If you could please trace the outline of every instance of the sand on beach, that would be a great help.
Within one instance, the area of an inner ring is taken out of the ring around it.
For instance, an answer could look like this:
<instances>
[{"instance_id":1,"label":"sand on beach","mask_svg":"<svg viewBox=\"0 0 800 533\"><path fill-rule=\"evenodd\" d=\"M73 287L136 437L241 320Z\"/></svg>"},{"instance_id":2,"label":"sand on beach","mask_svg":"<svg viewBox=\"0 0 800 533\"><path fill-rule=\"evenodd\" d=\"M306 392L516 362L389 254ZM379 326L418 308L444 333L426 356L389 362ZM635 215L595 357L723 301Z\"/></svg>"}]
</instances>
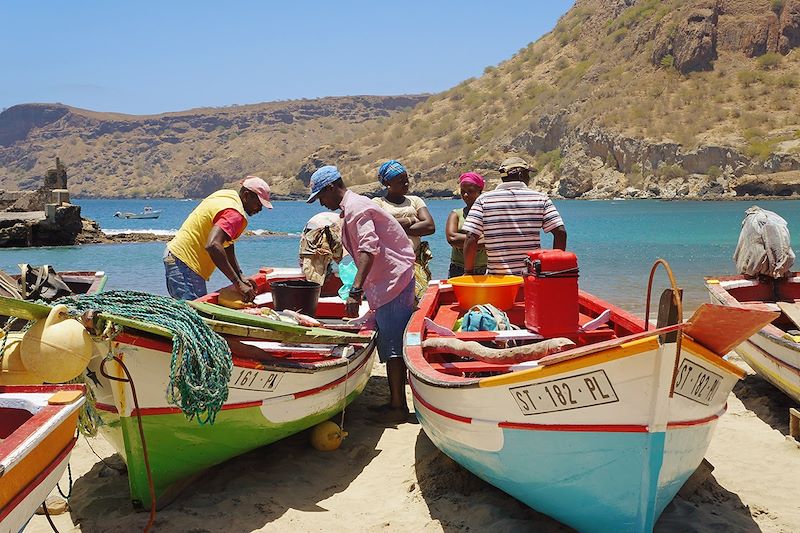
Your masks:
<instances>
[{"instance_id":1,"label":"sand on beach","mask_svg":"<svg viewBox=\"0 0 800 533\"><path fill-rule=\"evenodd\" d=\"M384 366L378 364L364 393L345 413L345 429L350 433L339 451L319 452L310 447L306 432L251 452L212 469L168 507L157 514L155 532L280 531L414 531L435 532L474 531L572 531L565 526L529 508L460 467L436 449L416 422L393 427L383 427L367 420L368 406L386 403L388 396ZM736 386L728 401L728 413L721 418L706 457L716 469L688 499L676 497L657 522L655 531L800 532L800 447L788 436L788 409L793 401L747 369L751 373ZM103 438L81 438L71 458L73 485L69 511L53 518L59 531L110 532L141 530L147 522L149 513L134 510L130 504L126 474L117 471L125 465ZM44 516L35 516L25 532L51 532ZM66 492L67 475L60 484ZM733 361L746 367L734 354Z\"/></svg>"}]
</instances>

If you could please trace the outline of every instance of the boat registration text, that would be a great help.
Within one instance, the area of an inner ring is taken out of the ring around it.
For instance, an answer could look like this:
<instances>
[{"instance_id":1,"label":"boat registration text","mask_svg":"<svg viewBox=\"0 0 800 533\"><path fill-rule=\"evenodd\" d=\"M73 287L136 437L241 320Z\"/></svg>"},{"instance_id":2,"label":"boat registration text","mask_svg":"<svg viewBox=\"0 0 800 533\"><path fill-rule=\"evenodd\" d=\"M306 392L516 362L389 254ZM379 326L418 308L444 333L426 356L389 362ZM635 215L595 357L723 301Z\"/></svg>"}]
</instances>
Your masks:
<instances>
[{"instance_id":1,"label":"boat registration text","mask_svg":"<svg viewBox=\"0 0 800 533\"><path fill-rule=\"evenodd\" d=\"M232 374L229 387L232 389L262 391L274 391L283 376L283 373L256 370L247 368L235 370Z\"/></svg>"},{"instance_id":2,"label":"boat registration text","mask_svg":"<svg viewBox=\"0 0 800 533\"><path fill-rule=\"evenodd\" d=\"M592 372L571 376L564 378L523 386L511 388L510 391L519 408L523 415L533 415L551 412L589 407L619 401L612 385L604 370L598 370Z\"/></svg>"},{"instance_id":3,"label":"boat registration text","mask_svg":"<svg viewBox=\"0 0 800 533\"><path fill-rule=\"evenodd\" d=\"M714 398L723 377L688 359L683 359L680 366L675 383L675 393L689 399L708 406Z\"/></svg>"}]
</instances>

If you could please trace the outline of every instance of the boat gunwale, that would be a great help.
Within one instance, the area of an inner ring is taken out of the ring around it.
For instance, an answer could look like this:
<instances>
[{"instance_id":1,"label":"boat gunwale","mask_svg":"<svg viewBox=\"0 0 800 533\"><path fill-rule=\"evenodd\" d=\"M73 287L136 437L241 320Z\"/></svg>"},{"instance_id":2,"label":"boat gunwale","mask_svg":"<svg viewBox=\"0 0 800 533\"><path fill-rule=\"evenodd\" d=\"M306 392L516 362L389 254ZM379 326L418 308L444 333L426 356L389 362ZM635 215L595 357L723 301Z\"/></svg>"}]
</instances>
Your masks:
<instances>
[{"instance_id":1,"label":"boat gunwale","mask_svg":"<svg viewBox=\"0 0 800 533\"><path fill-rule=\"evenodd\" d=\"M428 410L442 417L468 424L478 421L482 424L495 425L499 428L533 431L595 432L614 432L637 433L652 432L649 425L639 424L547 424L478 419L457 414L436 406L424 398L414 385L410 383L413 399L419 402ZM724 415L727 410L727 402L723 408L711 415L698 419L679 421L668 421L666 425L667 429L677 429L710 423L714 422Z\"/></svg>"},{"instance_id":2,"label":"boat gunwale","mask_svg":"<svg viewBox=\"0 0 800 533\"><path fill-rule=\"evenodd\" d=\"M706 277L704 282L707 290L714 299L721 305L746 309L748 307L734 297L725 285L725 282L746 281L751 282L750 286L757 286L760 284L759 280L748 278L742 275L736 276ZM755 333L768 341L782 346L796 352L800 352L800 342L792 341L783 337L784 331L770 323ZM790 283L800 283L800 273L793 272L790 279L797 280Z\"/></svg>"},{"instance_id":3,"label":"boat gunwale","mask_svg":"<svg viewBox=\"0 0 800 533\"><path fill-rule=\"evenodd\" d=\"M221 410L229 410L242 409L261 406L268 403L309 397L335 387L359 374L374 355L375 349L375 342L374 340L362 349L354 351L350 358L340 359L341 364L318 367L318 372L325 372L337 369L343 366L352 364L357 361L356 365L352 367L352 370L333 380L313 388L261 399L242 402L222 404ZM115 414L121 417L133 417L139 415L148 416L183 413L180 408L163 406L132 409L130 414L121 415L118 406L100 402L96 402L95 407L103 411ZM311 374L316 372L302 371L296 372L303 369L281 367L273 369L267 368L257 368L256 370L288 372L299 374Z\"/></svg>"},{"instance_id":4,"label":"boat gunwale","mask_svg":"<svg viewBox=\"0 0 800 533\"><path fill-rule=\"evenodd\" d=\"M24 501L62 464L69 461L69 457L77 443L78 437L74 436L70 441L48 465L48 466L26 485L24 489L18 493L2 508L0 508L0 523L7 517Z\"/></svg>"},{"instance_id":5,"label":"boat gunwale","mask_svg":"<svg viewBox=\"0 0 800 533\"><path fill-rule=\"evenodd\" d=\"M65 384L63 385L0 385L0 393L39 394L48 394L52 395L63 390L79 391L83 394L76 399L66 404L49 404L46 399L42 399L41 407L37 410L4 440L0 444L0 478L16 464L23 460L34 447L48 436L53 429L63 423L83 405L86 397L84 384Z\"/></svg>"},{"instance_id":6,"label":"boat gunwale","mask_svg":"<svg viewBox=\"0 0 800 533\"><path fill-rule=\"evenodd\" d=\"M278 358L269 361L267 365L263 360L232 354L232 360L234 367L255 369L260 370L289 371L301 373L314 373L321 370L337 368L348 364L359 357L364 352L375 346L376 341L374 335L367 344L342 343L336 346L354 346L353 353L346 357L328 358L316 362L282 361ZM132 331L126 331L113 338L113 342L157 351L168 355L172 353L172 342L165 339L153 337L143 333ZM244 337L232 337L239 341L259 341L264 339Z\"/></svg>"},{"instance_id":7,"label":"boat gunwale","mask_svg":"<svg viewBox=\"0 0 800 533\"><path fill-rule=\"evenodd\" d=\"M435 369L425 357L422 347L422 343L425 337L425 317L432 320L439 305L439 294L451 290L448 284L432 281L407 326L404 338L404 357L409 373L422 382L436 387L455 388L480 387L482 382L488 379L515 376L515 381L528 378L537 379L529 374L542 370L545 366L536 366L529 369L522 369L488 377L473 377L469 378L445 373ZM592 308L596 313L606 309L611 310L613 316L621 317L621 326L641 328L639 332L605 341L599 350L592 350L593 345L577 346L571 349L546 356L539 360L547 363L548 357L560 358L546 366L555 367L588 357L595 356L605 351L619 348L630 342L644 341L662 334L679 329L680 325L676 325L644 331L645 321L621 308L584 291L579 291L580 302ZM729 368L722 366L723 371L732 372ZM578 355L581 350L587 352Z\"/></svg>"}]
</instances>

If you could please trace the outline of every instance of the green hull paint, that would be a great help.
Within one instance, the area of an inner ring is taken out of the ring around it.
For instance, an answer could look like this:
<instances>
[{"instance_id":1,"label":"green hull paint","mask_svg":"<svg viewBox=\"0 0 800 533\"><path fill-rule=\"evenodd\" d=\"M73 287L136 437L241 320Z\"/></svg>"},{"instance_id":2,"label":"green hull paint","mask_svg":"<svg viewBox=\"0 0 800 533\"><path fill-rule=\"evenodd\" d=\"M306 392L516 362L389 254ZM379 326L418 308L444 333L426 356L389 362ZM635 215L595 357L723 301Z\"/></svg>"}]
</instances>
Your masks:
<instances>
[{"instance_id":1,"label":"green hull paint","mask_svg":"<svg viewBox=\"0 0 800 533\"><path fill-rule=\"evenodd\" d=\"M340 403L324 411L288 422L274 423L264 418L260 406L220 411L213 425L199 425L196 420L188 421L182 413L149 415L142 418L145 437L158 507L168 504L193 477L211 467L234 457L302 431L330 418L342 409ZM131 498L134 504L150 508L150 496L142 446L136 417L125 417L104 413L104 426L100 429L104 436L118 451L127 463ZM363 390L364 385L348 394L347 401L348 406Z\"/></svg>"}]
</instances>

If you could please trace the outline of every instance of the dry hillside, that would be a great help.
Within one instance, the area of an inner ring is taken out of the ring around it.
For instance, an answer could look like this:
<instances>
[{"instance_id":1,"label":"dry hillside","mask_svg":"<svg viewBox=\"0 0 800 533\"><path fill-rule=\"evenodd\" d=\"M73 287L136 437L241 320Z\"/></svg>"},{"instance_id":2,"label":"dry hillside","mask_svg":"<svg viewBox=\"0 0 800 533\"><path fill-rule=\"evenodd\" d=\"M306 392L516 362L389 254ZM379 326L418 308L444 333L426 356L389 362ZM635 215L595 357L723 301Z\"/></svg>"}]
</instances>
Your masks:
<instances>
[{"instance_id":1,"label":"dry hillside","mask_svg":"<svg viewBox=\"0 0 800 533\"><path fill-rule=\"evenodd\" d=\"M0 186L31 186L58 154L70 169L70 188L84 195L123 195L198 196L245 173L262 173L282 193L302 194L311 172L322 163L338 163L351 182L375 189L374 171L385 158L401 159L414 173L419 193L451 195L459 172L477 170L496 180L496 164L510 152L530 157L540 169L535 186L562 197L731 197L757 194L786 196L800 193L800 0L578 0L552 31L501 64L486 68L484 74L433 97L361 97L266 104L144 117L102 115L60 106L16 106L0 114Z\"/></svg>"},{"instance_id":2,"label":"dry hillside","mask_svg":"<svg viewBox=\"0 0 800 533\"><path fill-rule=\"evenodd\" d=\"M538 163L537 187L563 197L681 197L685 196L726 197L749 194L784 195L800 193L800 49L800 0L579 0L548 34L496 67L487 67L482 77L465 81L349 145L335 147L337 153L318 152L318 159L337 159L358 176L373 174L376 163L388 157L399 158L418 173L418 190L451 191L460 172L476 169L496 178L495 166L509 151L528 156Z\"/></svg>"},{"instance_id":3,"label":"dry hillside","mask_svg":"<svg viewBox=\"0 0 800 533\"><path fill-rule=\"evenodd\" d=\"M380 123L424 100L424 96L373 97L367 96L279 102L211 109L201 109L150 116L137 116L94 112L56 104L30 104L14 106L0 113L0 189L32 189L39 185L47 168L52 167L58 155L68 168L70 189L73 195L111 197L158 196L169 197L201 197L248 174L257 174L269 180L278 194L290 194L301 183L284 177L296 175L298 167L312 151L322 144L337 143L360 135L369 122Z\"/></svg>"}]
</instances>

